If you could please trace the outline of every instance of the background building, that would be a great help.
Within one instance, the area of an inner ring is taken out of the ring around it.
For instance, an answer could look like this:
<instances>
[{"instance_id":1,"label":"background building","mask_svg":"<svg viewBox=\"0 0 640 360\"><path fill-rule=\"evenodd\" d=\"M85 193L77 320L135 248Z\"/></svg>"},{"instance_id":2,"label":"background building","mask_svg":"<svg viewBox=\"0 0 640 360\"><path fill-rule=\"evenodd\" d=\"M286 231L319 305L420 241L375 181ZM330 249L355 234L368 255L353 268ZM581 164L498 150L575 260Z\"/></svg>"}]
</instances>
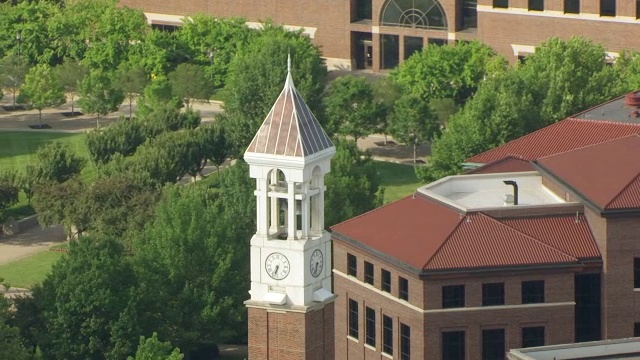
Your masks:
<instances>
[{"instance_id":1,"label":"background building","mask_svg":"<svg viewBox=\"0 0 640 360\"><path fill-rule=\"evenodd\" d=\"M577 35L587 37L605 46L613 60L622 49L640 49L640 37L634 35L640 28L640 3L636 0L305 0L294 1L270 0L261 1L243 0L231 1L209 0L160 1L149 0L120 0L120 4L143 10L152 24L162 26L180 25L182 17L202 13L223 17L245 17L253 28L268 19L295 29L303 28L305 34L321 47L330 69L357 69L370 68L376 71L393 68L429 43L444 44L451 41L480 39L512 61L534 51L535 46L553 36L566 38Z\"/></svg>"}]
</instances>

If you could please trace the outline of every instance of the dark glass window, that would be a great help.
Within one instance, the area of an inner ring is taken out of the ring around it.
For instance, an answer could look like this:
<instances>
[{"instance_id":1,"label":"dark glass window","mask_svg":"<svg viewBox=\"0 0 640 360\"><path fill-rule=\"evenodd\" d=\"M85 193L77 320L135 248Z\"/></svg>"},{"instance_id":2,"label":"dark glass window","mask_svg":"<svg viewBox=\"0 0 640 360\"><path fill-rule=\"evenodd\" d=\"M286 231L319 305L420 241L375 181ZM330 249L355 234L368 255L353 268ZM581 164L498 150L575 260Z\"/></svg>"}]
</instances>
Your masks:
<instances>
[{"instance_id":1,"label":"dark glass window","mask_svg":"<svg viewBox=\"0 0 640 360\"><path fill-rule=\"evenodd\" d=\"M509 0L493 0L493 7L496 8L508 8L509 6Z\"/></svg>"},{"instance_id":2,"label":"dark glass window","mask_svg":"<svg viewBox=\"0 0 640 360\"><path fill-rule=\"evenodd\" d=\"M564 0L564 12L567 13L579 14L580 12L580 0Z\"/></svg>"},{"instance_id":3,"label":"dark glass window","mask_svg":"<svg viewBox=\"0 0 640 360\"><path fill-rule=\"evenodd\" d=\"M533 11L543 11L544 9L544 0L528 0L528 10Z\"/></svg>"},{"instance_id":4,"label":"dark glass window","mask_svg":"<svg viewBox=\"0 0 640 360\"><path fill-rule=\"evenodd\" d=\"M634 337L640 337L640 323L636 322L635 324L634 322Z\"/></svg>"},{"instance_id":5,"label":"dark glass window","mask_svg":"<svg viewBox=\"0 0 640 360\"><path fill-rule=\"evenodd\" d=\"M410 344L411 342L410 328L408 325L400 323L400 360L411 360L411 348Z\"/></svg>"},{"instance_id":6,"label":"dark glass window","mask_svg":"<svg viewBox=\"0 0 640 360\"><path fill-rule=\"evenodd\" d=\"M636 5L636 18L639 19L640 19L640 0L637 0Z\"/></svg>"},{"instance_id":7,"label":"dark glass window","mask_svg":"<svg viewBox=\"0 0 640 360\"><path fill-rule=\"evenodd\" d=\"M524 348L531 347L544 346L545 340L545 326L538 326L534 327L522 327L522 347Z\"/></svg>"},{"instance_id":8,"label":"dark glass window","mask_svg":"<svg viewBox=\"0 0 640 360\"><path fill-rule=\"evenodd\" d=\"M381 273L382 283L381 285L382 291L389 292L391 292L391 273L388 271L382 268Z\"/></svg>"},{"instance_id":9,"label":"dark glass window","mask_svg":"<svg viewBox=\"0 0 640 360\"><path fill-rule=\"evenodd\" d=\"M373 264L370 263L365 261L364 264L365 273L364 276L364 281L369 284L373 285L374 283L374 268Z\"/></svg>"},{"instance_id":10,"label":"dark glass window","mask_svg":"<svg viewBox=\"0 0 640 360\"><path fill-rule=\"evenodd\" d=\"M356 16L355 20L373 19L372 18L372 0L356 0Z\"/></svg>"},{"instance_id":11,"label":"dark glass window","mask_svg":"<svg viewBox=\"0 0 640 360\"><path fill-rule=\"evenodd\" d=\"M506 351L505 346L505 333L504 329L493 329L489 330L482 330L482 360L504 360Z\"/></svg>"},{"instance_id":12,"label":"dark glass window","mask_svg":"<svg viewBox=\"0 0 640 360\"><path fill-rule=\"evenodd\" d=\"M375 326L376 328L375 310L374 310L366 306L366 327L365 329L366 333L366 337L365 342L369 345L375 347L376 341L376 333Z\"/></svg>"},{"instance_id":13,"label":"dark glass window","mask_svg":"<svg viewBox=\"0 0 640 360\"><path fill-rule=\"evenodd\" d=\"M349 336L358 339L359 337L359 329L358 325L359 313L359 307L358 302L352 299L349 299Z\"/></svg>"},{"instance_id":14,"label":"dark glass window","mask_svg":"<svg viewBox=\"0 0 640 360\"><path fill-rule=\"evenodd\" d=\"M406 60L414 54L423 50L424 44L424 40L422 37L418 37L404 36L404 59Z\"/></svg>"},{"instance_id":15,"label":"dark glass window","mask_svg":"<svg viewBox=\"0 0 640 360\"><path fill-rule=\"evenodd\" d=\"M393 322L391 317L384 315L383 318L383 341L382 352L393 356Z\"/></svg>"},{"instance_id":16,"label":"dark glass window","mask_svg":"<svg viewBox=\"0 0 640 360\"><path fill-rule=\"evenodd\" d=\"M443 46L448 44L448 42L446 39L432 38L428 38L428 45Z\"/></svg>"},{"instance_id":17,"label":"dark glass window","mask_svg":"<svg viewBox=\"0 0 640 360\"><path fill-rule=\"evenodd\" d=\"M431 0L414 0L410 1L402 0L388 0L382 8L381 25L386 26L396 26L413 28L432 29L447 29L447 22L444 10L439 2Z\"/></svg>"},{"instance_id":18,"label":"dark glass window","mask_svg":"<svg viewBox=\"0 0 640 360\"><path fill-rule=\"evenodd\" d=\"M541 303L545 303L545 286L543 280L536 281L522 281L522 304Z\"/></svg>"},{"instance_id":19,"label":"dark glass window","mask_svg":"<svg viewBox=\"0 0 640 360\"><path fill-rule=\"evenodd\" d=\"M356 256L351 254L347 254L348 259L348 275L352 276L357 277L357 260Z\"/></svg>"},{"instance_id":20,"label":"dark glass window","mask_svg":"<svg viewBox=\"0 0 640 360\"><path fill-rule=\"evenodd\" d=\"M465 289L464 285L452 285L448 286L442 286L442 308L456 308L465 306Z\"/></svg>"},{"instance_id":21,"label":"dark glass window","mask_svg":"<svg viewBox=\"0 0 640 360\"><path fill-rule=\"evenodd\" d=\"M449 332L442 332L442 360L465 360L465 331L453 331Z\"/></svg>"},{"instance_id":22,"label":"dark glass window","mask_svg":"<svg viewBox=\"0 0 640 360\"><path fill-rule=\"evenodd\" d=\"M504 305L505 301L504 287L504 283L489 283L483 284L482 291L482 306L489 306Z\"/></svg>"},{"instance_id":23,"label":"dark glass window","mask_svg":"<svg viewBox=\"0 0 640 360\"><path fill-rule=\"evenodd\" d=\"M477 0L464 0L462 4L462 29L477 28Z\"/></svg>"},{"instance_id":24,"label":"dark glass window","mask_svg":"<svg viewBox=\"0 0 640 360\"><path fill-rule=\"evenodd\" d=\"M576 302L575 309L575 342L580 342L601 340L601 309L602 305L601 296L601 281L600 274L580 274L575 276L574 285L575 293L574 297Z\"/></svg>"},{"instance_id":25,"label":"dark glass window","mask_svg":"<svg viewBox=\"0 0 640 360\"><path fill-rule=\"evenodd\" d=\"M640 288L640 258L634 258L634 288Z\"/></svg>"},{"instance_id":26,"label":"dark glass window","mask_svg":"<svg viewBox=\"0 0 640 360\"><path fill-rule=\"evenodd\" d=\"M395 67L399 64L399 35L384 34L380 36L381 40L381 62L382 68L387 69L391 69Z\"/></svg>"},{"instance_id":27,"label":"dark glass window","mask_svg":"<svg viewBox=\"0 0 640 360\"><path fill-rule=\"evenodd\" d=\"M613 17L616 16L616 0L600 0L600 16L609 16Z\"/></svg>"},{"instance_id":28,"label":"dark glass window","mask_svg":"<svg viewBox=\"0 0 640 360\"><path fill-rule=\"evenodd\" d=\"M409 294L409 284L408 280L402 277L399 277L399 295L400 299L407 300L408 302Z\"/></svg>"}]
</instances>

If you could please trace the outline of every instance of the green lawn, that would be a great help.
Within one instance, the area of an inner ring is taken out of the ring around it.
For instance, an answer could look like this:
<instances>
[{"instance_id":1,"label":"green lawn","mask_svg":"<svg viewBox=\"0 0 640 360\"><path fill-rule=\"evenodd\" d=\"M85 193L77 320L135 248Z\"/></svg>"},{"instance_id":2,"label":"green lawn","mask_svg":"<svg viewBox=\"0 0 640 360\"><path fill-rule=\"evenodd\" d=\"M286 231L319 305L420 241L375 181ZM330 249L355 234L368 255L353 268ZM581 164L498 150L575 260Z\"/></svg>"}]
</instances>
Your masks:
<instances>
[{"instance_id":1,"label":"green lawn","mask_svg":"<svg viewBox=\"0 0 640 360\"><path fill-rule=\"evenodd\" d=\"M379 161L375 161L376 166L382 179L382 184L385 188L385 203L393 202L414 193L419 186L423 185L417 178L415 173L414 166L410 165Z\"/></svg>"},{"instance_id":2,"label":"green lawn","mask_svg":"<svg viewBox=\"0 0 640 360\"><path fill-rule=\"evenodd\" d=\"M35 151L42 145L48 142L54 141L58 141L69 145L72 150L78 155L87 159L86 166L82 173L82 177L86 179L94 178L96 174L96 169L92 162L89 160L88 149L85 143L86 134L82 133L51 133L32 131L17 132L11 131L0 131L0 171L12 171L23 172L27 164L34 164L36 161ZM7 215L16 218L21 218L33 214L33 209L27 205L26 197L21 192L20 202L8 210Z\"/></svg>"},{"instance_id":3,"label":"green lawn","mask_svg":"<svg viewBox=\"0 0 640 360\"><path fill-rule=\"evenodd\" d=\"M25 288L30 288L35 284L41 282L51 270L52 265L65 254L60 252L44 251L34 255L5 264L0 265L0 278L4 278L5 282L12 287Z\"/></svg>"}]
</instances>

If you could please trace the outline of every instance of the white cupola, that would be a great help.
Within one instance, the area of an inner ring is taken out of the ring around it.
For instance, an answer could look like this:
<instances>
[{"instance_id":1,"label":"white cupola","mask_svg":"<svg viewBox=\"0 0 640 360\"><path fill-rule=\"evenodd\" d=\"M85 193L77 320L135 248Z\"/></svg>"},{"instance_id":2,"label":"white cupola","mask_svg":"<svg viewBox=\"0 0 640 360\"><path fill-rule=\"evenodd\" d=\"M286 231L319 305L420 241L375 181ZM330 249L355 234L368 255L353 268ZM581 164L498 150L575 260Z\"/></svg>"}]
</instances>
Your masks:
<instances>
[{"instance_id":1,"label":"white cupola","mask_svg":"<svg viewBox=\"0 0 640 360\"><path fill-rule=\"evenodd\" d=\"M250 166L250 176L256 179L257 230L251 242L251 263L252 273L251 302L260 302L279 305L308 306L315 301L324 301L331 297L331 257L330 236L324 231L324 177L330 170L330 161L336 151L332 142L295 88L290 71L291 61L289 57L287 77L282 91L244 154L244 159Z\"/></svg>"}]
</instances>

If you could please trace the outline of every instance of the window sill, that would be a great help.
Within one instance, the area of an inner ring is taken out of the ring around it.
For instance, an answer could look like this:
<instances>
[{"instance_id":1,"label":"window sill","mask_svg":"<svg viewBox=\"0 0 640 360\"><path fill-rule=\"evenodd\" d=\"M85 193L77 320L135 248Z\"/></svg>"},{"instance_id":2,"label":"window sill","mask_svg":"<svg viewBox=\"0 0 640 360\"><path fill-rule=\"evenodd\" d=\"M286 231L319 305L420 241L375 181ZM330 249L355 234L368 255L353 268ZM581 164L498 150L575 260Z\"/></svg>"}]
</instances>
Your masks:
<instances>
[{"instance_id":1,"label":"window sill","mask_svg":"<svg viewBox=\"0 0 640 360\"><path fill-rule=\"evenodd\" d=\"M370 350L372 351L376 351L376 348L375 347L368 344L364 344L364 346L365 348Z\"/></svg>"},{"instance_id":2,"label":"window sill","mask_svg":"<svg viewBox=\"0 0 640 360\"><path fill-rule=\"evenodd\" d=\"M382 355L384 357L389 359L393 359L393 356L389 354L383 352Z\"/></svg>"},{"instance_id":3,"label":"window sill","mask_svg":"<svg viewBox=\"0 0 640 360\"><path fill-rule=\"evenodd\" d=\"M640 288L634 288L634 292L640 292Z\"/></svg>"},{"instance_id":4,"label":"window sill","mask_svg":"<svg viewBox=\"0 0 640 360\"><path fill-rule=\"evenodd\" d=\"M347 335L347 339L356 343L359 343L359 340L358 339L353 337L349 335Z\"/></svg>"}]
</instances>

